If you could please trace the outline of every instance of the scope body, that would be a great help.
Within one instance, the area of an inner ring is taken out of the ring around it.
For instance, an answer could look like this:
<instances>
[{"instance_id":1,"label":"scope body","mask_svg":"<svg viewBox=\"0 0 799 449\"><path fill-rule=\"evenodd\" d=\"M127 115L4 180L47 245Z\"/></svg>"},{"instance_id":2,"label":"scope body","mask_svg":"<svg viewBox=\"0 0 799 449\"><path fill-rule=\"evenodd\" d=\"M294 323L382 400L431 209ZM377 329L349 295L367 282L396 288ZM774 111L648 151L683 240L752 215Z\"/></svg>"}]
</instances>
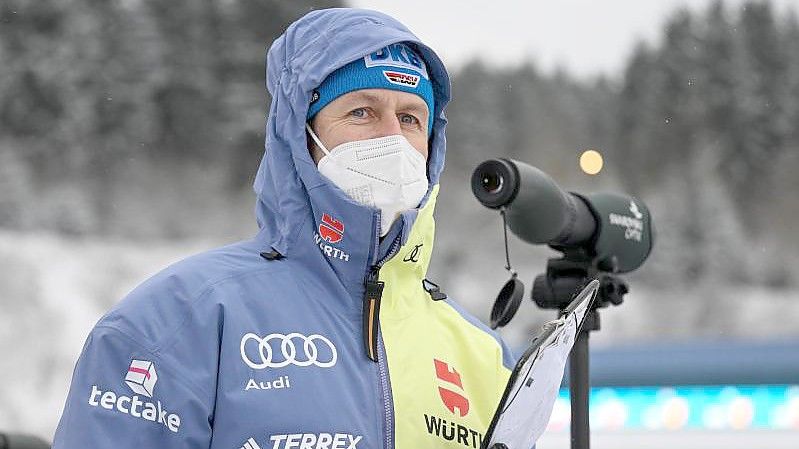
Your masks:
<instances>
[{"instance_id":1,"label":"scope body","mask_svg":"<svg viewBox=\"0 0 799 449\"><path fill-rule=\"evenodd\" d=\"M629 272L639 267L649 255L653 240L653 229L649 211L644 203L630 196L612 193L597 193L582 195L565 191L548 175L536 167L511 159L498 158L484 161L473 172L471 185L474 195L484 206L494 209L504 209L509 229L522 240L534 244L546 244L558 250L582 249L592 258L603 262L611 272Z\"/></svg>"}]
</instances>

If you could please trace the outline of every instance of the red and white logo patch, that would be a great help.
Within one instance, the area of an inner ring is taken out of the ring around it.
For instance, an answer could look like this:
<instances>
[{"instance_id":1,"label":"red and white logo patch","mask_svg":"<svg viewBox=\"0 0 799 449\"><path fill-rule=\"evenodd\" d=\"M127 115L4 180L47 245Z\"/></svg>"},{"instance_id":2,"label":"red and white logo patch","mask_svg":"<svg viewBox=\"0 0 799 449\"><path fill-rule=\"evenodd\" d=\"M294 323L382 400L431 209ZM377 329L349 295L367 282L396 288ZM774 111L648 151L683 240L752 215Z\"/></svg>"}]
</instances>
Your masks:
<instances>
[{"instance_id":1,"label":"red and white logo patch","mask_svg":"<svg viewBox=\"0 0 799 449\"><path fill-rule=\"evenodd\" d=\"M150 361L138 360L133 359L125 378L126 384L136 393L149 397L153 396L154 387L158 377L153 362Z\"/></svg>"},{"instance_id":2,"label":"red and white logo patch","mask_svg":"<svg viewBox=\"0 0 799 449\"><path fill-rule=\"evenodd\" d=\"M325 213L323 213L322 220L318 228L319 234L322 239L330 243L338 243L343 239L344 229L344 224Z\"/></svg>"},{"instance_id":3,"label":"red and white logo patch","mask_svg":"<svg viewBox=\"0 0 799 449\"><path fill-rule=\"evenodd\" d=\"M434 362L437 378L441 381L447 383L450 388L438 387L439 394L444 404L452 413L463 417L467 415L469 411L469 400L465 397L461 377L458 371L444 362L434 358ZM452 387L456 387L462 394L451 389Z\"/></svg>"},{"instance_id":4,"label":"red and white logo patch","mask_svg":"<svg viewBox=\"0 0 799 449\"><path fill-rule=\"evenodd\" d=\"M385 71L384 69L383 73L387 80L391 83L408 87L412 87L414 88L418 86L420 80L420 76L400 72L392 71Z\"/></svg>"}]
</instances>

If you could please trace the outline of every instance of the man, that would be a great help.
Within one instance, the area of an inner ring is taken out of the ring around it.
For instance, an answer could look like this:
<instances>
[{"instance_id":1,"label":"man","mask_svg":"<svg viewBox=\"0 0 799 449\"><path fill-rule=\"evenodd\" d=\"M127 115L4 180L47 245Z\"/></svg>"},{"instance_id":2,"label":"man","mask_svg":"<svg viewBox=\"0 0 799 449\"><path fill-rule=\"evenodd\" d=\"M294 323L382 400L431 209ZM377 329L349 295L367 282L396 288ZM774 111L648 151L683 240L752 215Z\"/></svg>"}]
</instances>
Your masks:
<instances>
[{"instance_id":1,"label":"man","mask_svg":"<svg viewBox=\"0 0 799 449\"><path fill-rule=\"evenodd\" d=\"M273 44L267 56L267 83L273 99L267 124L266 150L254 184L259 233L252 239L197 255L171 266L142 284L95 325L78 360L64 412L55 437L54 448L204 448L285 449L478 447L510 374L512 357L499 338L461 310L425 278L433 244L433 210L444 160L446 120L442 112L449 99L449 79L441 60L400 23L381 13L350 9L313 11L290 26Z\"/></svg>"}]
</instances>

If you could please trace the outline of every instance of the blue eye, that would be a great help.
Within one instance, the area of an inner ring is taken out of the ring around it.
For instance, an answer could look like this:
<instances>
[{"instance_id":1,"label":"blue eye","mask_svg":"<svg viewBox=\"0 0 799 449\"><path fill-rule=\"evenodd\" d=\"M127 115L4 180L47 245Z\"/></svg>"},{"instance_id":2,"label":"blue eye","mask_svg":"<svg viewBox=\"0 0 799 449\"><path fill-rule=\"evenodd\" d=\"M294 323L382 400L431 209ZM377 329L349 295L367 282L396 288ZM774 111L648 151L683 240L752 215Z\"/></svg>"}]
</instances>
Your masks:
<instances>
[{"instance_id":1,"label":"blue eye","mask_svg":"<svg viewBox=\"0 0 799 449\"><path fill-rule=\"evenodd\" d=\"M419 123L419 122L418 118L410 114L401 114L400 117L400 122L404 124L409 124L414 125Z\"/></svg>"},{"instance_id":2,"label":"blue eye","mask_svg":"<svg viewBox=\"0 0 799 449\"><path fill-rule=\"evenodd\" d=\"M362 118L366 117L367 113L366 108L361 107L350 111L350 115L357 118Z\"/></svg>"}]
</instances>

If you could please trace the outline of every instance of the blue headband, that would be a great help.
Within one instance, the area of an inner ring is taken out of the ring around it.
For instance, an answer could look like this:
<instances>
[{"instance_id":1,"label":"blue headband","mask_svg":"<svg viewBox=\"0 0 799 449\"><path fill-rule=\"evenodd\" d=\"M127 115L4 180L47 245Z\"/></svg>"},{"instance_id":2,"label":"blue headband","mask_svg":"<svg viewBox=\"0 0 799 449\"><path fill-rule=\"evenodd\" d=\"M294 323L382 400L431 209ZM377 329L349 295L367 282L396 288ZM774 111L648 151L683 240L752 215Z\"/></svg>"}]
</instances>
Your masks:
<instances>
[{"instance_id":1,"label":"blue headband","mask_svg":"<svg viewBox=\"0 0 799 449\"><path fill-rule=\"evenodd\" d=\"M429 111L428 130L428 136L432 131L432 127L434 115L434 98L432 84L423 59L407 45L403 43L395 43L364 57L351 62L339 68L330 74L313 93L307 117L308 120L312 119L323 107L340 96L356 90L374 88L390 89L417 94L426 102Z\"/></svg>"}]
</instances>

